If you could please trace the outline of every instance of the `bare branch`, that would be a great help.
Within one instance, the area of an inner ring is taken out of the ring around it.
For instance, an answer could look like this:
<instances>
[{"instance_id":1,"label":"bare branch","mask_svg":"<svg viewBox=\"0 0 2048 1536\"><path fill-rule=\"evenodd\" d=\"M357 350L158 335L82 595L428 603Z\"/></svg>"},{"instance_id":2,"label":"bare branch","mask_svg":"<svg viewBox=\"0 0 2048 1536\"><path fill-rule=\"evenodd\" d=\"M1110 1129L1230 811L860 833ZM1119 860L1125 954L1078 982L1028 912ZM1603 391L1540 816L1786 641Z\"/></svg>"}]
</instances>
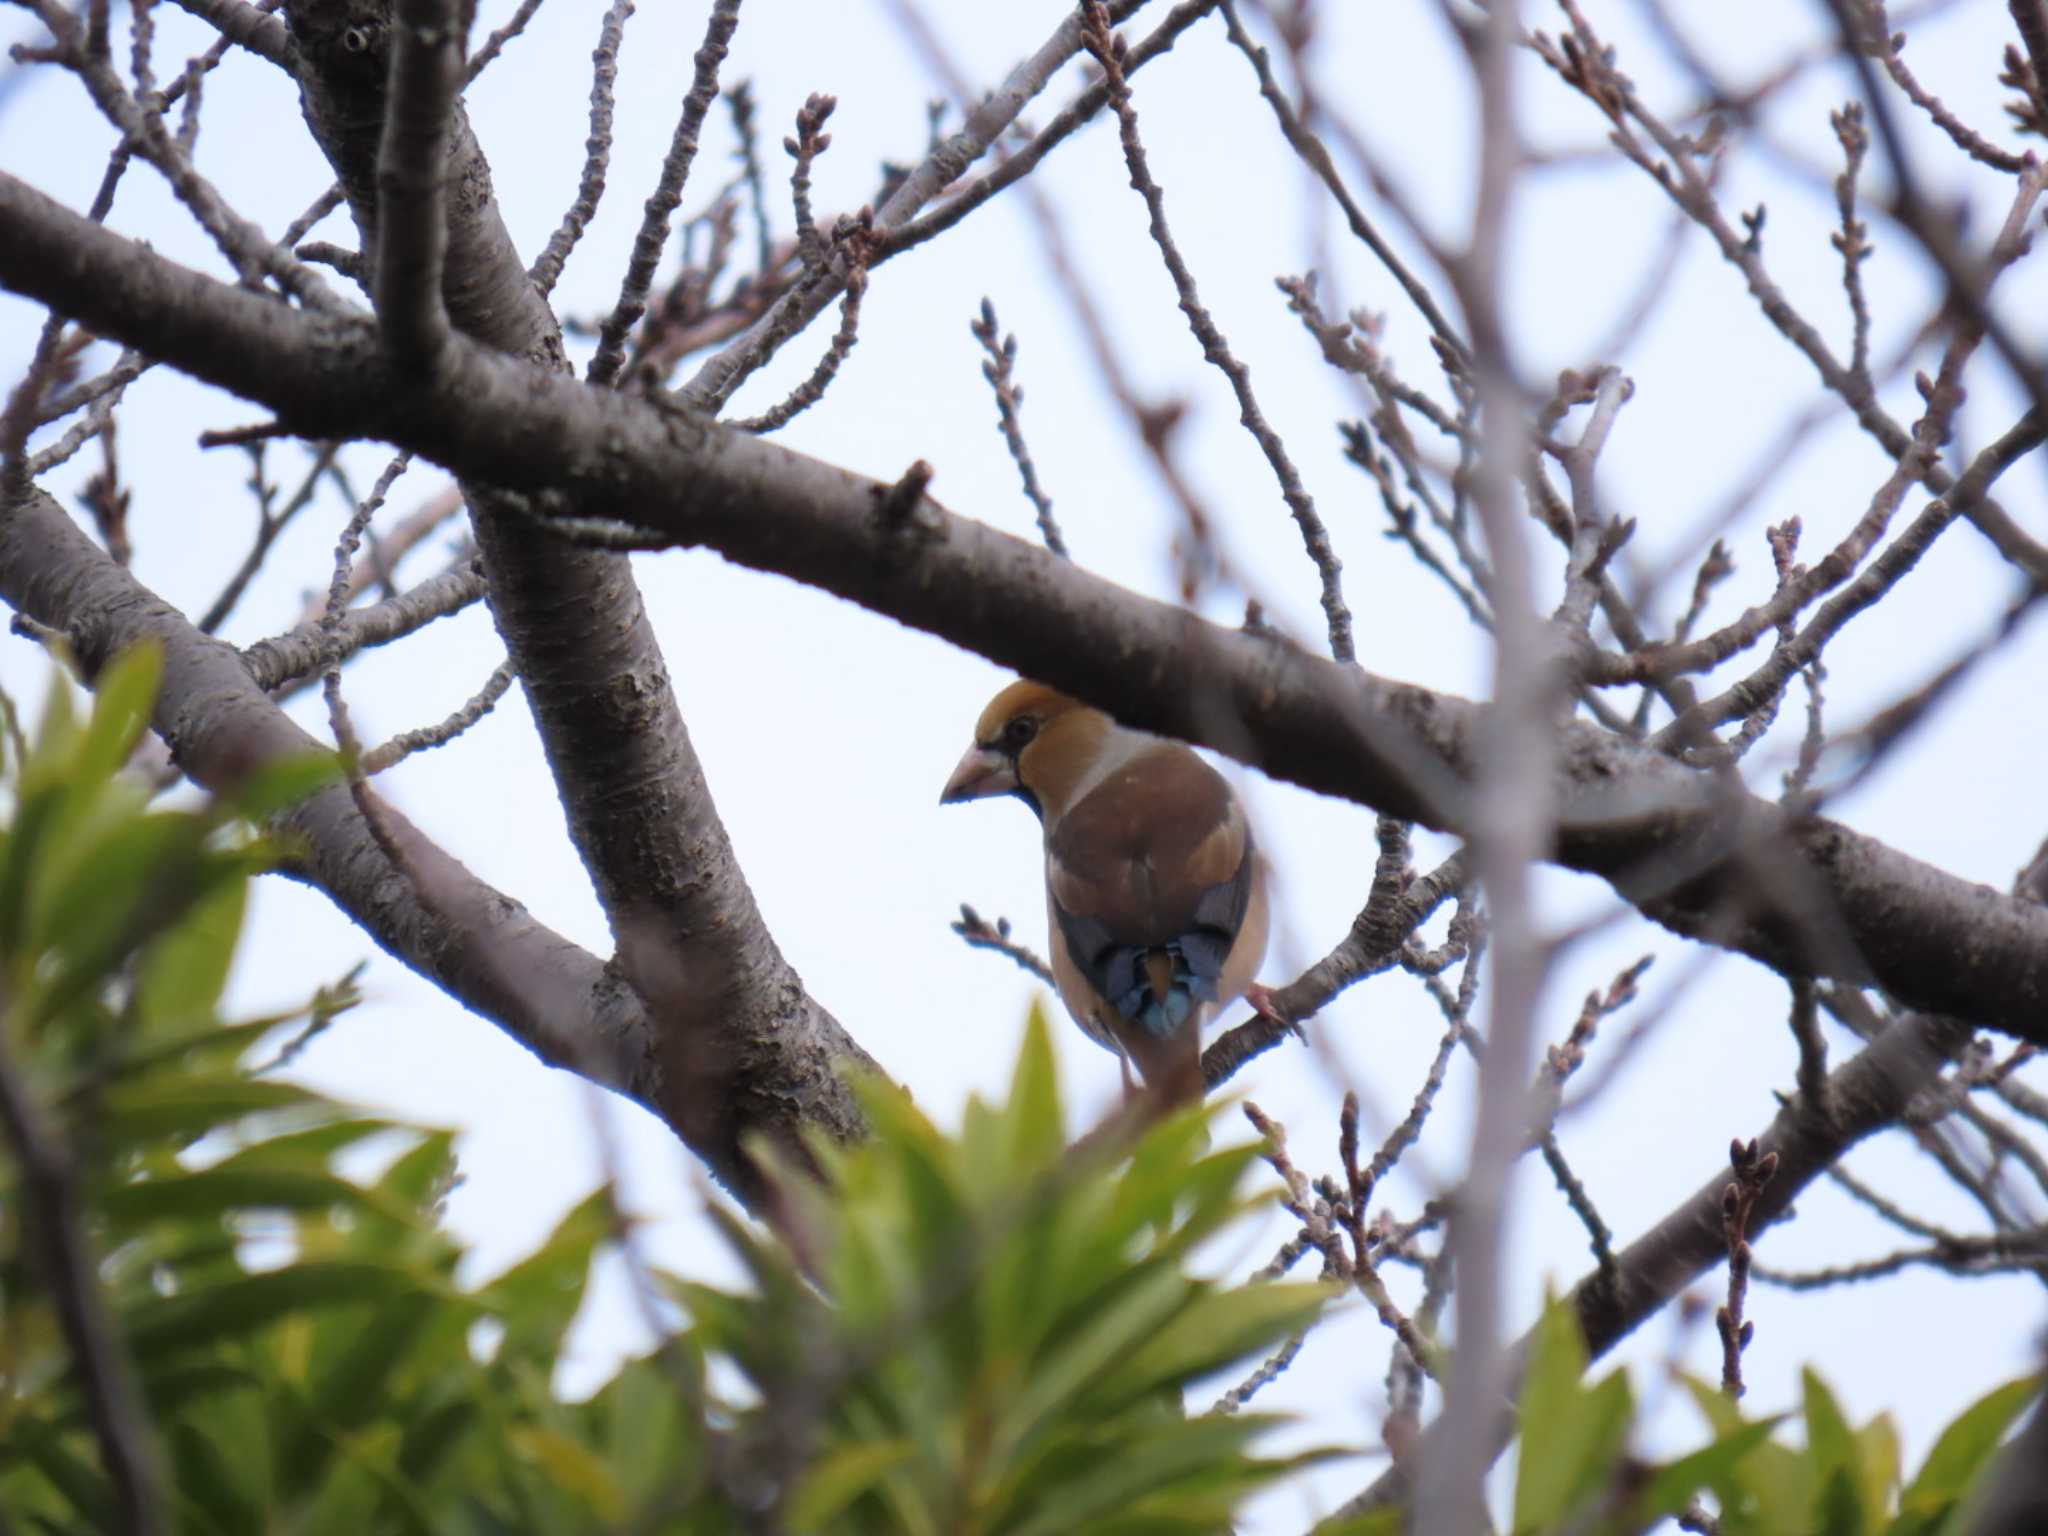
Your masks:
<instances>
[{"instance_id":1,"label":"bare branch","mask_svg":"<svg viewBox=\"0 0 2048 1536\"><path fill-rule=\"evenodd\" d=\"M1722 1391L1737 1400L1746 1392L1741 1373L1741 1356L1753 1339L1754 1325L1743 1317L1752 1257L1747 1235L1758 1200L1776 1172L1778 1159L1775 1152L1761 1153L1755 1138L1745 1144L1738 1139L1731 1146L1730 1158L1734 1179L1723 1191L1722 1204L1723 1227L1728 1255L1727 1302L1716 1312L1716 1322L1723 1349Z\"/></svg>"},{"instance_id":2,"label":"bare branch","mask_svg":"<svg viewBox=\"0 0 2048 1536\"><path fill-rule=\"evenodd\" d=\"M259 689L285 697L320 671L330 648L338 661L408 636L435 620L463 610L485 596L486 582L481 564L473 555L465 556L447 570L407 590L368 607L348 610L328 629L316 619L275 638L256 642L243 655L251 675Z\"/></svg>"},{"instance_id":3,"label":"bare branch","mask_svg":"<svg viewBox=\"0 0 2048 1536\"><path fill-rule=\"evenodd\" d=\"M612 0L601 22L598 43L593 53L593 72L586 153L577 192L563 219L530 269L531 280L542 296L551 293L585 228L596 213L605 190L612 139L615 84L625 21L634 9L633 0Z\"/></svg>"},{"instance_id":4,"label":"bare branch","mask_svg":"<svg viewBox=\"0 0 2048 1536\"><path fill-rule=\"evenodd\" d=\"M627 337L646 309L646 299L658 263L667 243L671 217L679 203L696 153L703 123L718 90L718 73L738 24L741 0L714 0L703 40L694 58L694 74L654 191L649 195L618 299L600 328L599 345L586 373L590 383L613 384L624 358Z\"/></svg>"},{"instance_id":5,"label":"bare branch","mask_svg":"<svg viewBox=\"0 0 2048 1536\"><path fill-rule=\"evenodd\" d=\"M1048 498L1040 486L1037 471L1022 433L1020 415L1024 390L1013 381L1017 344L1014 334L1000 335L992 302L984 296L978 319L970 323L970 330L988 355L982 370L996 397L1001 432L1011 457L1019 471L1025 493L1034 508L1041 535L1052 553L1063 556L1069 554Z\"/></svg>"},{"instance_id":6,"label":"bare branch","mask_svg":"<svg viewBox=\"0 0 2048 1536\"><path fill-rule=\"evenodd\" d=\"M1069 15L1038 50L1014 68L1004 83L969 113L960 131L933 148L875 211L875 228L883 236L873 257L873 266L909 247L910 219L990 148L1052 77L1080 48L1081 21L1078 13ZM684 406L714 412L773 352L775 344L804 327L837 295L830 281L801 285L786 295L751 328L709 360L677 394ZM1181 28L1214 6L1218 0L1186 0L1174 14L1187 13ZM1141 0L1118 0L1111 13L1119 20L1136 10ZM1066 124L1066 133L1099 109L1106 94ZM970 209L956 201L947 206L956 219ZM1006 162L1005 170L1025 159L1021 154ZM1175 30L1154 53L1169 46Z\"/></svg>"},{"instance_id":7,"label":"bare branch","mask_svg":"<svg viewBox=\"0 0 2048 1536\"><path fill-rule=\"evenodd\" d=\"M152 103L139 102L127 90L104 52L90 47L71 15L55 0L30 0L31 7L57 39L65 63L77 73L102 113L124 135L125 143L157 169L246 283L253 287L270 275L310 309L337 313L343 304L321 280L231 209L212 184L198 173L190 159L165 126L159 109Z\"/></svg>"},{"instance_id":8,"label":"bare branch","mask_svg":"<svg viewBox=\"0 0 2048 1536\"><path fill-rule=\"evenodd\" d=\"M377 309L385 340L397 356L413 366L432 369L451 333L442 298L442 272L448 246L445 189L450 144L449 117L462 77L462 36L456 25L456 0L396 0L383 136L377 163L378 214L374 284Z\"/></svg>"},{"instance_id":9,"label":"bare branch","mask_svg":"<svg viewBox=\"0 0 2048 1536\"><path fill-rule=\"evenodd\" d=\"M1428 289L1415 277L1378 232L1342 180L1325 145L1302 121L1275 81L1265 49L1256 45L1241 25L1234 5L1224 0L1221 6L1230 41L1252 66L1263 98L1268 102L1289 145L1322 182L1343 213L1351 232L1383 265L1428 324L1438 341L1456 357L1466 356L1466 344L1440 310Z\"/></svg>"},{"instance_id":10,"label":"bare branch","mask_svg":"<svg viewBox=\"0 0 2048 1536\"><path fill-rule=\"evenodd\" d=\"M1202 304L1193 277L1166 223L1163 194L1151 175L1124 71L1127 49L1121 37L1112 37L1102 0L1083 0L1083 42L1103 69L1111 107L1118 118L1122 148L1131 183L1147 205L1149 231L1174 284L1181 309L1208 362L1225 374L1237 401L1241 419L1271 467L1321 581L1321 602L1325 613L1332 656L1341 663L1355 660L1351 615L1341 588L1341 566L1316 509L1279 437L1263 416L1251 386L1249 370L1231 351L1215 321Z\"/></svg>"},{"instance_id":11,"label":"bare branch","mask_svg":"<svg viewBox=\"0 0 2048 1536\"><path fill-rule=\"evenodd\" d=\"M786 398L759 416L735 419L730 423L734 430L760 434L776 431L820 400L857 342L861 303L866 289L867 253L872 243L871 221L866 217L843 221L832 242L845 272L840 324L814 370Z\"/></svg>"},{"instance_id":12,"label":"bare branch","mask_svg":"<svg viewBox=\"0 0 2048 1536\"><path fill-rule=\"evenodd\" d=\"M998 918L992 925L970 905L962 902L959 919L949 926L969 947L986 950L1006 956L1029 974L1048 986L1056 984L1049 966L1030 949L1011 938L1011 928L1007 918Z\"/></svg>"},{"instance_id":13,"label":"bare branch","mask_svg":"<svg viewBox=\"0 0 2048 1536\"><path fill-rule=\"evenodd\" d=\"M0 283L74 307L97 330L298 419L309 433L383 437L512 491L578 486L605 513L627 506L675 543L707 544L742 563L787 574L964 645L1151 730L1208 746L1304 785L1440 828L1468 823L1482 709L1462 700L1388 682L1138 597L1029 545L952 515L927 498L887 523L876 517L889 489L715 424L550 376L457 337L444 387L431 391L381 361L369 322L308 317L177 268L0 174L0 213L13 235L0 249ZM1545 856L1607 878L1658 922L1784 969L1880 983L1914 1007L1952 1010L2024 1038L2048 1038L2048 911L1942 873L1823 818L1801 818L1588 726L1562 727L1563 806ZM1809 886L1793 908L1755 905L1749 861L1764 853ZM1839 939L1814 945L1816 914Z\"/></svg>"},{"instance_id":14,"label":"bare branch","mask_svg":"<svg viewBox=\"0 0 2048 1536\"><path fill-rule=\"evenodd\" d=\"M361 766L366 777L379 775L417 752L446 745L488 714L516 679L509 662L501 662L476 694L439 724L402 733L362 755Z\"/></svg>"},{"instance_id":15,"label":"bare branch","mask_svg":"<svg viewBox=\"0 0 2048 1536\"><path fill-rule=\"evenodd\" d=\"M1856 1143L1897 1120L1908 1104L1968 1042L1969 1028L1955 1020L1912 1014L1893 1023L1869 1048L1829 1076L1829 1095L1839 1108L1834 1123L1824 1126L1786 1106L1756 1141L1759 1158L1776 1155L1775 1173L1751 1206L1745 1232L1746 1241L1783 1216L1801 1191ZM1721 1210L1729 1176L1724 1168L1641 1237L1618 1253L1612 1271L1595 1270L1578 1281L1565 1298L1580 1324L1592 1359L1602 1357L1632 1330L1729 1253ZM1398 1502L1407 1497L1411 1463L1397 1465L1334 1513L1344 1517ZM1512 1428L1504 1411L1491 1422L1489 1444L1475 1453L1488 1464L1506 1444ZM1518 1373L1531 1341L1525 1336L1513 1353ZM1442 1421L1423 1432L1423 1442L1441 1442Z\"/></svg>"},{"instance_id":16,"label":"bare branch","mask_svg":"<svg viewBox=\"0 0 2048 1536\"><path fill-rule=\"evenodd\" d=\"M473 82L500 55L507 44L521 35L539 8L543 0L520 0L519 6L505 24L492 32L485 42L467 62L463 72L463 82L465 86Z\"/></svg>"}]
</instances>

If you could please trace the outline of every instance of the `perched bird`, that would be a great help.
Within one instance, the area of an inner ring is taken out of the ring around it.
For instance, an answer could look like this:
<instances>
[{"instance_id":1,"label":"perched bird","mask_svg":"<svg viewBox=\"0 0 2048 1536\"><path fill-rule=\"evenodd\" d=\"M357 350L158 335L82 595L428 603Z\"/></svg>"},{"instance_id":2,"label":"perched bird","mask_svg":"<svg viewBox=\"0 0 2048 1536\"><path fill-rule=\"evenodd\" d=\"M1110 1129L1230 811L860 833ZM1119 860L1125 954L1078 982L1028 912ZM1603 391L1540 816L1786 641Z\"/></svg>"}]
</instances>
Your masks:
<instances>
[{"instance_id":1,"label":"perched bird","mask_svg":"<svg viewBox=\"0 0 2048 1536\"><path fill-rule=\"evenodd\" d=\"M1004 688L982 713L971 745L941 792L942 804L1013 794L1031 806L1043 825L1049 917L1049 960L1061 998L1085 1033L1123 1058L1161 1099L1173 1104L1201 1098L1200 1027L1229 1002L1247 995L1262 1012L1270 1012L1269 994L1252 982L1267 941L1268 911L1264 862L1255 847L1243 808L1227 781L1186 745L1120 726L1107 715L1027 679Z\"/></svg>"}]
</instances>

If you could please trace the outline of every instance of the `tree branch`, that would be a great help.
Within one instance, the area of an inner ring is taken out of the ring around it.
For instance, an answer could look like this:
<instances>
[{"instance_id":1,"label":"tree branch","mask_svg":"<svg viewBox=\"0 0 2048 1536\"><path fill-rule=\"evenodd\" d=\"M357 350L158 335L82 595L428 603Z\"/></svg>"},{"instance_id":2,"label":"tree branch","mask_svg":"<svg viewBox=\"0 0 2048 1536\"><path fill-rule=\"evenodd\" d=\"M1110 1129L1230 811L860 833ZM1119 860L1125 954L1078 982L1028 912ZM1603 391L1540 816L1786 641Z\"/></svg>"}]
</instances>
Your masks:
<instances>
[{"instance_id":1,"label":"tree branch","mask_svg":"<svg viewBox=\"0 0 2048 1536\"><path fill-rule=\"evenodd\" d=\"M1917 1014L1900 1018L1856 1058L1828 1076L1828 1093L1839 1114L1825 1125L1795 1103L1783 1107L1756 1141L1759 1157L1774 1154L1778 1160L1771 1181L1757 1195L1748 1220L1752 1236L1786 1215L1798 1194L1860 1141L1897 1120L1915 1094L1931 1084L1970 1039L1971 1028L1956 1019ZM1585 1335L1590 1359L1597 1359L1699 1277L1728 1256L1722 1209L1728 1175L1725 1160L1691 1196L1615 1257L1614 1265L1597 1268L1580 1279L1565 1297ZM1419 1452L1382 1474L1374 1484L1336 1512L1340 1518L1405 1500L1411 1471L1444 1432L1441 1419L1422 1434ZM1489 1463L1509 1441L1513 1426L1504 1410L1495 1420L1491 1443L1479 1451ZM1511 1351L1517 1379L1532 1341L1527 1334Z\"/></svg>"},{"instance_id":2,"label":"tree branch","mask_svg":"<svg viewBox=\"0 0 2048 1536\"><path fill-rule=\"evenodd\" d=\"M272 408L309 436L370 436L401 444L450 468L544 500L547 514L629 515L681 546L711 546L737 562L801 580L1066 689L1133 725L1210 747L1284 779L1442 830L1467 825L1483 706L1326 662L1272 638L1227 630L1124 590L1042 550L921 500L902 517L882 518L888 487L700 418L545 375L457 339L439 381L413 379L381 358L370 322L296 314L179 267L0 174L0 283L64 310L95 329ZM1585 724L1562 729L1560 820L1546 859L1605 878L1643 911L1676 932L1750 955L1776 970L1882 986L1913 1007L1956 1015L2048 1044L2048 912L1929 866L1825 818L1801 816Z\"/></svg>"},{"instance_id":3,"label":"tree branch","mask_svg":"<svg viewBox=\"0 0 2048 1536\"><path fill-rule=\"evenodd\" d=\"M670 1093L696 1096L668 1116L692 1142L722 1146L713 1166L734 1162L738 1136L751 1126L788 1129L809 1119L842 1136L858 1128L860 1115L834 1064L867 1060L836 1021L808 995L767 929L718 814L629 566L621 556L538 536L491 467L471 460L461 470L497 627L529 705L578 850L612 930L616 962L659 1023L653 1042ZM454 360L487 355L531 382L596 399L572 379L557 322L517 255L492 192L490 170L459 104L451 111L442 296L456 335L427 389L460 388ZM378 250L376 185L387 72L357 38L360 8L327 0L288 0L306 118L344 188L367 250ZM773 1087L788 1103L747 1103L764 1048L768 1062L802 1060L816 1068ZM605 496L585 509L614 517L620 504Z\"/></svg>"},{"instance_id":4,"label":"tree branch","mask_svg":"<svg viewBox=\"0 0 2048 1536\"><path fill-rule=\"evenodd\" d=\"M396 357L430 368L446 343L450 321L441 299L442 272L448 248L445 179L450 144L449 117L462 77L462 41L452 0L397 0L384 124L377 160L378 209L375 278L376 304L385 339Z\"/></svg>"},{"instance_id":5,"label":"tree branch","mask_svg":"<svg viewBox=\"0 0 2048 1536\"><path fill-rule=\"evenodd\" d=\"M872 1063L839 1028L761 1035L729 1060L708 1061L692 1075L686 1055L663 1056L657 1018L607 964L537 922L519 903L479 880L384 803L380 815L433 900L426 903L376 846L345 785L325 787L285 815L280 829L301 851L289 873L316 885L387 951L547 1062L627 1095L666 1121L742 1199L758 1194L740 1138L760 1133L793 1148L806 1126L851 1136L861 1123L840 1074L848 1064ZM149 638L163 646L167 668L153 723L182 769L204 787L224 791L260 767L322 749L268 697L231 646L204 636L95 546L46 494L34 490L0 517L0 599L68 637L89 674L121 648Z\"/></svg>"}]
</instances>

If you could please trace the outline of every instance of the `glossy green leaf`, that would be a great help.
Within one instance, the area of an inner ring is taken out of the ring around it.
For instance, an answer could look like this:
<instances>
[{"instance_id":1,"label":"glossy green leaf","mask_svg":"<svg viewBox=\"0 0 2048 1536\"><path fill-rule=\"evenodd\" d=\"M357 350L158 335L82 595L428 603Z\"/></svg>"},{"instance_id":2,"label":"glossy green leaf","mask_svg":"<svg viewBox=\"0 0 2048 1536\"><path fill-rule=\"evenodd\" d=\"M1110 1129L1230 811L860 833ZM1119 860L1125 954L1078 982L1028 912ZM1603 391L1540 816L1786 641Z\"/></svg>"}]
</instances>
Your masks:
<instances>
[{"instance_id":1,"label":"glossy green leaf","mask_svg":"<svg viewBox=\"0 0 2048 1536\"><path fill-rule=\"evenodd\" d=\"M1014 1167L1024 1170L1051 1166L1065 1150L1065 1133L1055 1058L1049 1028L1042 1008L1034 1001L1028 1016L1024 1038L1011 1083L1009 1101L1003 1116L1009 1127L1008 1153Z\"/></svg>"},{"instance_id":2,"label":"glossy green leaf","mask_svg":"<svg viewBox=\"0 0 2048 1536\"><path fill-rule=\"evenodd\" d=\"M190 1419L174 1420L170 1427L167 1461L175 1479L177 1492L187 1505L185 1519L203 1521L203 1528L230 1536L262 1536L265 1526L261 1490L248 1475L251 1469L247 1456L232 1455L208 1435L201 1433Z\"/></svg>"},{"instance_id":3,"label":"glossy green leaf","mask_svg":"<svg viewBox=\"0 0 2048 1536\"><path fill-rule=\"evenodd\" d=\"M93 710L71 768L78 782L93 784L108 778L127 762L148 726L163 671L162 647L147 641L129 647L104 666L95 682Z\"/></svg>"},{"instance_id":4,"label":"glossy green leaf","mask_svg":"<svg viewBox=\"0 0 2048 1536\"><path fill-rule=\"evenodd\" d=\"M274 1320L328 1306L377 1302L420 1290L420 1277L405 1268L360 1261L302 1262L184 1294L146 1298L129 1312L129 1340L138 1355L157 1355L198 1348L219 1340L248 1336Z\"/></svg>"},{"instance_id":5,"label":"glossy green leaf","mask_svg":"<svg viewBox=\"0 0 2048 1536\"><path fill-rule=\"evenodd\" d=\"M2011 1426L2042 1391L2042 1377L2033 1374L2004 1383L1974 1402L1943 1430L1917 1473L1901 1495L1901 1512L1928 1515L1939 1513L1960 1499L1983 1469Z\"/></svg>"},{"instance_id":6,"label":"glossy green leaf","mask_svg":"<svg viewBox=\"0 0 2048 1536\"><path fill-rule=\"evenodd\" d=\"M822 1531L854 1501L869 1492L881 1478L915 1458L916 1448L903 1439L885 1439L842 1446L821 1456L807 1470L784 1515L792 1532Z\"/></svg>"},{"instance_id":7,"label":"glossy green leaf","mask_svg":"<svg viewBox=\"0 0 2048 1536\"><path fill-rule=\"evenodd\" d=\"M117 1231L130 1230L146 1222L220 1218L235 1214L271 1210L313 1211L345 1206L374 1210L381 1208L376 1193L341 1177L319 1170L259 1167L246 1160L166 1177L136 1180L112 1186L101 1195L98 1208Z\"/></svg>"},{"instance_id":8,"label":"glossy green leaf","mask_svg":"<svg viewBox=\"0 0 2048 1536\"><path fill-rule=\"evenodd\" d=\"M218 809L259 824L292 807L326 785L339 782L344 775L340 755L328 750L316 749L275 759L254 770L218 799Z\"/></svg>"},{"instance_id":9,"label":"glossy green leaf","mask_svg":"<svg viewBox=\"0 0 2048 1536\"><path fill-rule=\"evenodd\" d=\"M143 1139L165 1136L196 1137L262 1113L313 1109L319 1101L305 1089L282 1081L216 1074L187 1080L164 1073L137 1080L118 1081L107 1090L101 1110L111 1135Z\"/></svg>"},{"instance_id":10,"label":"glossy green leaf","mask_svg":"<svg viewBox=\"0 0 2048 1536\"><path fill-rule=\"evenodd\" d=\"M233 880L221 882L152 945L138 970L135 1003L146 1021L164 1022L203 1018L217 1007L233 961L245 911L247 881Z\"/></svg>"},{"instance_id":11,"label":"glossy green leaf","mask_svg":"<svg viewBox=\"0 0 2048 1536\"><path fill-rule=\"evenodd\" d=\"M1152 1334L1120 1364L1118 1374L1124 1391L1134 1396L1202 1376L1238 1358L1269 1350L1294 1332L1310 1326L1332 1295L1330 1287L1312 1283L1262 1282L1219 1290L1205 1290L1189 1298L1177 1315Z\"/></svg>"},{"instance_id":12,"label":"glossy green leaf","mask_svg":"<svg viewBox=\"0 0 2048 1536\"><path fill-rule=\"evenodd\" d=\"M1711 1489L1725 1501L1732 1501L1736 1466L1783 1422L1782 1415L1740 1424L1710 1441L1705 1447L1656 1468L1633 1506L1635 1521L1643 1527L1680 1513L1702 1489Z\"/></svg>"},{"instance_id":13,"label":"glossy green leaf","mask_svg":"<svg viewBox=\"0 0 2048 1536\"><path fill-rule=\"evenodd\" d=\"M482 1288L480 1299L505 1327L497 1358L531 1360L543 1369L551 1369L562 1348L563 1339L582 1304L586 1282L598 1247L610 1237L611 1219L610 1202L600 1190L573 1207L533 1253Z\"/></svg>"}]
</instances>

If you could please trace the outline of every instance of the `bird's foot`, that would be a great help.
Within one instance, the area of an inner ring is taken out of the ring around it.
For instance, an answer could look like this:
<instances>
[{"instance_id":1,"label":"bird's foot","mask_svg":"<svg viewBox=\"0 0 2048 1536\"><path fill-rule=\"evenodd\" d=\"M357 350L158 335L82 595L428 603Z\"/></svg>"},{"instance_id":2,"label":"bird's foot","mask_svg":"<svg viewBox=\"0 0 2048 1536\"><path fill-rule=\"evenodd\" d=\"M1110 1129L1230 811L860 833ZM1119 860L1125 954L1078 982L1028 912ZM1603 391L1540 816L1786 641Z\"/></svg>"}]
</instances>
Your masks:
<instances>
[{"instance_id":1,"label":"bird's foot","mask_svg":"<svg viewBox=\"0 0 2048 1536\"><path fill-rule=\"evenodd\" d=\"M1290 1017L1279 1007L1272 989L1255 983L1246 988L1244 996L1257 1015L1277 1025L1300 1040L1304 1045L1308 1043L1305 1032L1300 1023Z\"/></svg>"}]
</instances>

